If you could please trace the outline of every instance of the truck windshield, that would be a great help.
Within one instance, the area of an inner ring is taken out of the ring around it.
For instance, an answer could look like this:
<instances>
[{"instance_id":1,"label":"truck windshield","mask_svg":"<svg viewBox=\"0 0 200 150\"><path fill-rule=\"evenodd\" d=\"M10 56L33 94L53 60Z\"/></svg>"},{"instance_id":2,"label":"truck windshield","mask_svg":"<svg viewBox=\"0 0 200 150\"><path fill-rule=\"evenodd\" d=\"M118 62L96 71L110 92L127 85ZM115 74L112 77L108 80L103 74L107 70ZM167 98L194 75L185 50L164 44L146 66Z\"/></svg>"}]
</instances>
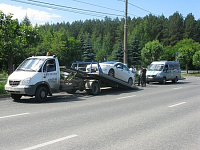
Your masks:
<instances>
[{"instance_id":1,"label":"truck windshield","mask_svg":"<svg viewBox=\"0 0 200 150\"><path fill-rule=\"evenodd\" d=\"M164 64L151 64L148 69L148 70L155 71L159 71L163 70L164 66Z\"/></svg>"},{"instance_id":2,"label":"truck windshield","mask_svg":"<svg viewBox=\"0 0 200 150\"><path fill-rule=\"evenodd\" d=\"M45 60L46 59L33 58L29 58L31 59L27 59L23 61L17 69L17 70L30 71L38 71L41 67Z\"/></svg>"}]
</instances>

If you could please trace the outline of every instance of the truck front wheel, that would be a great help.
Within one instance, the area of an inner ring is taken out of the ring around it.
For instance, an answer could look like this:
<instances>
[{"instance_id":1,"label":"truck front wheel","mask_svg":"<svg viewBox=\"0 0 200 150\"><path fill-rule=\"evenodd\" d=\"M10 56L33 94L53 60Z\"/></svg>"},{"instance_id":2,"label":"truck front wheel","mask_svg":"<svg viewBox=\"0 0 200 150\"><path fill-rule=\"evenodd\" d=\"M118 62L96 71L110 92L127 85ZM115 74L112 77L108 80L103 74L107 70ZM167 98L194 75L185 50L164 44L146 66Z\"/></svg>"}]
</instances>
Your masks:
<instances>
[{"instance_id":1,"label":"truck front wheel","mask_svg":"<svg viewBox=\"0 0 200 150\"><path fill-rule=\"evenodd\" d=\"M40 102L44 102L46 100L48 93L46 88L44 87L40 87L38 88L37 88L35 96L36 100L38 100Z\"/></svg>"},{"instance_id":2,"label":"truck front wheel","mask_svg":"<svg viewBox=\"0 0 200 150\"><path fill-rule=\"evenodd\" d=\"M11 94L12 99L16 100L20 100L22 96L21 94Z\"/></svg>"}]
</instances>

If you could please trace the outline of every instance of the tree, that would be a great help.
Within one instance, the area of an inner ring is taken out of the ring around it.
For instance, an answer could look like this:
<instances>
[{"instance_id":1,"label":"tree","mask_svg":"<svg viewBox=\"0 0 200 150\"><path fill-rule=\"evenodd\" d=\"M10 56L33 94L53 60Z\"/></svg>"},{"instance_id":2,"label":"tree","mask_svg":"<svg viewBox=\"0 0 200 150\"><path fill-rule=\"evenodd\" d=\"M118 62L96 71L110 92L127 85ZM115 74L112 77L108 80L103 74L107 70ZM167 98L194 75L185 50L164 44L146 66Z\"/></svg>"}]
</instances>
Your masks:
<instances>
[{"instance_id":1,"label":"tree","mask_svg":"<svg viewBox=\"0 0 200 150\"><path fill-rule=\"evenodd\" d=\"M193 65L195 65L199 70L200 68L200 50L196 52L195 53L193 56Z\"/></svg>"},{"instance_id":2,"label":"tree","mask_svg":"<svg viewBox=\"0 0 200 150\"><path fill-rule=\"evenodd\" d=\"M141 64L141 51L140 42L137 36L138 35L135 35L131 44L128 50L128 64L132 64L136 66Z\"/></svg>"},{"instance_id":3,"label":"tree","mask_svg":"<svg viewBox=\"0 0 200 150\"><path fill-rule=\"evenodd\" d=\"M30 26L31 25L31 21L29 19L27 15L26 15L23 20L21 24L25 24L26 26Z\"/></svg>"},{"instance_id":4,"label":"tree","mask_svg":"<svg viewBox=\"0 0 200 150\"><path fill-rule=\"evenodd\" d=\"M141 54L144 61L144 63L149 64L153 61L158 60L160 60L160 58L163 53L163 45L159 43L159 41L157 40L153 40L155 41L149 42L146 44L145 43L145 47L142 49Z\"/></svg>"},{"instance_id":5,"label":"tree","mask_svg":"<svg viewBox=\"0 0 200 150\"><path fill-rule=\"evenodd\" d=\"M116 50L114 51L113 52L113 61L123 62L123 55L124 57L123 46L122 41L118 43L118 46Z\"/></svg>"},{"instance_id":6,"label":"tree","mask_svg":"<svg viewBox=\"0 0 200 150\"><path fill-rule=\"evenodd\" d=\"M180 41L174 46L175 48L179 53L179 59L180 63L182 66L185 65L186 71L188 74L188 69L191 68L192 68L193 54L194 56L195 52L199 51L200 47L200 44L191 39L184 39Z\"/></svg>"},{"instance_id":7,"label":"tree","mask_svg":"<svg viewBox=\"0 0 200 150\"><path fill-rule=\"evenodd\" d=\"M85 62L89 62L94 61L95 54L91 44L90 41L89 33L87 37L84 41L83 54L83 61Z\"/></svg>"},{"instance_id":8,"label":"tree","mask_svg":"<svg viewBox=\"0 0 200 150\"><path fill-rule=\"evenodd\" d=\"M175 13L171 16L169 18L167 27L168 27L166 31L164 32L167 32L168 36L167 37L168 45L174 46L177 42L183 39L184 26L183 25L183 16L177 12Z\"/></svg>"},{"instance_id":9,"label":"tree","mask_svg":"<svg viewBox=\"0 0 200 150\"><path fill-rule=\"evenodd\" d=\"M175 58L176 52L179 52L177 51L176 50L173 46L170 45L165 47L164 46L163 53L161 56L161 60L175 61Z\"/></svg>"},{"instance_id":10,"label":"tree","mask_svg":"<svg viewBox=\"0 0 200 150\"><path fill-rule=\"evenodd\" d=\"M6 15L1 11L0 12L0 48L2 56L2 57L7 58L8 62L8 72L9 74L12 73L13 69L13 61L16 55L24 55L26 49L36 42L38 38L37 33L37 27L28 26L28 27L22 24L23 25L19 25L18 20L12 20L13 15L12 14Z\"/></svg>"}]
</instances>

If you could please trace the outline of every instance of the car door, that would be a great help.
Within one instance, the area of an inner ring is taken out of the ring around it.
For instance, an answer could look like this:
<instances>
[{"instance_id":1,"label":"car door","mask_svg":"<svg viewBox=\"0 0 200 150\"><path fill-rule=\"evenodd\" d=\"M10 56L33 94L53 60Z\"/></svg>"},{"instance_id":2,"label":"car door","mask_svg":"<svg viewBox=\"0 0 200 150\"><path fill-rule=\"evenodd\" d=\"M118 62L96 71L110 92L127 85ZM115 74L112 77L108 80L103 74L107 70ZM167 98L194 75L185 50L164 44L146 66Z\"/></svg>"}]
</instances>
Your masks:
<instances>
[{"instance_id":1,"label":"car door","mask_svg":"<svg viewBox=\"0 0 200 150\"><path fill-rule=\"evenodd\" d=\"M114 67L115 69L115 77L119 79L123 80L123 64L119 63L117 63L117 65L116 63Z\"/></svg>"},{"instance_id":2,"label":"car door","mask_svg":"<svg viewBox=\"0 0 200 150\"><path fill-rule=\"evenodd\" d=\"M131 76L131 72L128 68L127 66L123 65L123 72L122 79L127 82L128 82L129 77Z\"/></svg>"}]
</instances>

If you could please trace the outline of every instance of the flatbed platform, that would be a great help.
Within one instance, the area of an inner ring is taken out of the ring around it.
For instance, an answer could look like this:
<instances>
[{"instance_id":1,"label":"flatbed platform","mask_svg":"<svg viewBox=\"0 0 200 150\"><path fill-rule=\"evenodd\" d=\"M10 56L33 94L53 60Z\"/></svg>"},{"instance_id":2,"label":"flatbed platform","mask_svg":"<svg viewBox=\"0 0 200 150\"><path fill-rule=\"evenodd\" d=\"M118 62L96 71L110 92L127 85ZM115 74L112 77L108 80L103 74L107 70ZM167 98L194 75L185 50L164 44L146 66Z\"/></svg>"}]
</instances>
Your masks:
<instances>
[{"instance_id":1,"label":"flatbed platform","mask_svg":"<svg viewBox=\"0 0 200 150\"><path fill-rule=\"evenodd\" d=\"M69 67L60 67L61 71L63 71L73 75L76 77L83 79L92 79L90 80L94 79L99 81L101 85L102 88L102 86L107 87L114 87L126 89L138 89L135 85L131 85L126 82L123 81L114 77L108 76L110 75L105 74L100 71L94 72L92 73L80 71Z\"/></svg>"}]
</instances>

